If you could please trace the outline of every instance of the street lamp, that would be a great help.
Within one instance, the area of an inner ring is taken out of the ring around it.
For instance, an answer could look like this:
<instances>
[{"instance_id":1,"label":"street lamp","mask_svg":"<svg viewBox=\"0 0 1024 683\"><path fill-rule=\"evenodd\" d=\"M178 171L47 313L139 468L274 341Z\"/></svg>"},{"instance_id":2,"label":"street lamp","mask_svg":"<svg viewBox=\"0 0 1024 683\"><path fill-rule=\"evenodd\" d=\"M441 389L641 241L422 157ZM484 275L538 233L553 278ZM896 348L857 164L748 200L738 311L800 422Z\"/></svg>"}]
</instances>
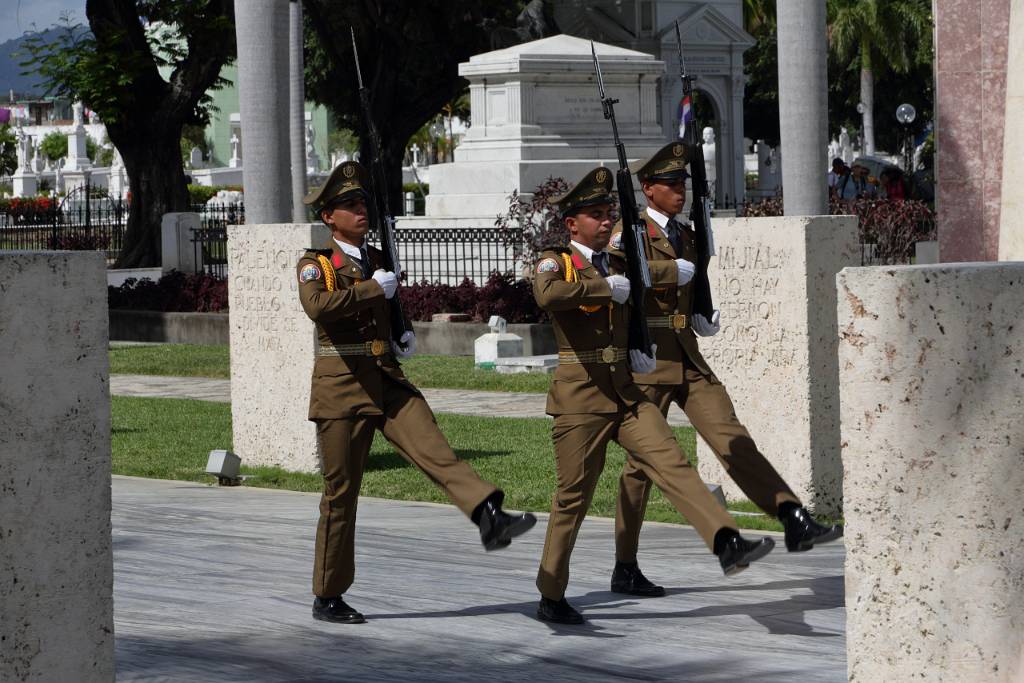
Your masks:
<instances>
[{"instance_id":1,"label":"street lamp","mask_svg":"<svg viewBox=\"0 0 1024 683\"><path fill-rule=\"evenodd\" d=\"M910 139L909 126L916 118L916 110L910 103L904 103L899 105L896 111L896 120L903 126L904 132L904 169L908 174L912 173L912 151Z\"/></svg>"}]
</instances>

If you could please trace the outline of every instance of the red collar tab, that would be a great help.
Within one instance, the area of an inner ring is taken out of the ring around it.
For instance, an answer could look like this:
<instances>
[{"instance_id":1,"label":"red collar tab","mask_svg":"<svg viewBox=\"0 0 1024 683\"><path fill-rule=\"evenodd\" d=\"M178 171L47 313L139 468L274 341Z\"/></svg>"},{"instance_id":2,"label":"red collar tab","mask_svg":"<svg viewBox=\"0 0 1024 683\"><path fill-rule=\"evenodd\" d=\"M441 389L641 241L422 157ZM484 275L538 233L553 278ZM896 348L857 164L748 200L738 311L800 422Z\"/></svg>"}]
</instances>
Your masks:
<instances>
[{"instance_id":1,"label":"red collar tab","mask_svg":"<svg viewBox=\"0 0 1024 683\"><path fill-rule=\"evenodd\" d=\"M579 254L573 253L572 256L572 260L573 264L577 270L587 267L582 258Z\"/></svg>"},{"instance_id":2,"label":"red collar tab","mask_svg":"<svg viewBox=\"0 0 1024 683\"><path fill-rule=\"evenodd\" d=\"M332 255L331 261L333 266L336 268L341 268L342 265L340 253L336 250Z\"/></svg>"}]
</instances>

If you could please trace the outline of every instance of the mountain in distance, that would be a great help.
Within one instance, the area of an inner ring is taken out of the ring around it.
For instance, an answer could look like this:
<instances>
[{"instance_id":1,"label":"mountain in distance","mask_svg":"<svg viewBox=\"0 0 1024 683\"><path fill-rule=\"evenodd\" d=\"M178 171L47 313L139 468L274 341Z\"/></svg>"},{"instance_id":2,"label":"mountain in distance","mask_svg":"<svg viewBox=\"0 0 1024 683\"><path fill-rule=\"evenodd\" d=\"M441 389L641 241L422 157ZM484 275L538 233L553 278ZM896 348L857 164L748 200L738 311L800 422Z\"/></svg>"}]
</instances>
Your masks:
<instances>
[{"instance_id":1,"label":"mountain in distance","mask_svg":"<svg viewBox=\"0 0 1024 683\"><path fill-rule=\"evenodd\" d=\"M19 37L0 43L0 106L9 101L9 93L13 88L16 98L22 98L29 96L40 96L44 94L44 89L38 76L34 74L25 75L21 72L27 69L19 64L27 58L27 51L23 49L22 43L31 35L27 33ZM52 27L40 32L45 41L55 41L63 37L65 33L65 27ZM82 25L80 28L83 33L89 30Z\"/></svg>"}]
</instances>

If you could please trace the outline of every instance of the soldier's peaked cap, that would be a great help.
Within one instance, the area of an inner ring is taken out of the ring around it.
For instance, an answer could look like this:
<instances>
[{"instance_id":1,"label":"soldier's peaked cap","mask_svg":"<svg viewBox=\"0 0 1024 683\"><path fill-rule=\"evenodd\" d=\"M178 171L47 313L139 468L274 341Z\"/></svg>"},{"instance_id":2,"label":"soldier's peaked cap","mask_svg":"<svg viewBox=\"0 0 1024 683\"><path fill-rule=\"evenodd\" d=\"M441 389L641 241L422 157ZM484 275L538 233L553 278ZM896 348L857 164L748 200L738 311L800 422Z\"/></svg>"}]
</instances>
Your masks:
<instances>
[{"instance_id":1,"label":"soldier's peaked cap","mask_svg":"<svg viewBox=\"0 0 1024 683\"><path fill-rule=\"evenodd\" d=\"M355 161L346 161L336 167L323 185L310 192L303 200L304 204L308 205L317 212L331 204L358 195L367 196L370 183L369 174L363 165Z\"/></svg>"},{"instance_id":2,"label":"soldier's peaked cap","mask_svg":"<svg viewBox=\"0 0 1024 683\"><path fill-rule=\"evenodd\" d=\"M613 203L612 189L614 184L614 179L612 171L604 167L598 167L589 172L573 187L567 192L559 196L549 198L548 202L556 206L561 216L565 216L583 207L599 204Z\"/></svg>"},{"instance_id":3,"label":"soldier's peaked cap","mask_svg":"<svg viewBox=\"0 0 1024 683\"><path fill-rule=\"evenodd\" d=\"M686 169L686 165L693 156L691 146L678 140L664 146L648 159L630 164L630 170L637 175L641 182L649 181L672 180L679 178L686 179L689 175Z\"/></svg>"}]
</instances>

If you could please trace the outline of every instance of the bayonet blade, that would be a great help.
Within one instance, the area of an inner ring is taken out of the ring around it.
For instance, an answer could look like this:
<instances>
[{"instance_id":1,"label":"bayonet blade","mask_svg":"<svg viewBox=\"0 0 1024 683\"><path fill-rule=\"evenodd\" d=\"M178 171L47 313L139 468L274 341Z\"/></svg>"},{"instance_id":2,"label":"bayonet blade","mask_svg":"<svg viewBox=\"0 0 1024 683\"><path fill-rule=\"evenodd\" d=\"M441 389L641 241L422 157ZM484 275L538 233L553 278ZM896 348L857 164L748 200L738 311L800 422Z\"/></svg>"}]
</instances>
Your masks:
<instances>
[{"instance_id":1,"label":"bayonet blade","mask_svg":"<svg viewBox=\"0 0 1024 683\"><path fill-rule=\"evenodd\" d=\"M363 83L360 66L357 46L353 27L350 27L356 68L357 72L358 86L361 91L363 88Z\"/></svg>"},{"instance_id":2,"label":"bayonet blade","mask_svg":"<svg viewBox=\"0 0 1024 683\"><path fill-rule=\"evenodd\" d=\"M675 22L675 31L677 38L677 47L680 65L680 71L682 75L685 75L685 63L682 49L681 36L678 21L677 19Z\"/></svg>"},{"instance_id":3,"label":"bayonet blade","mask_svg":"<svg viewBox=\"0 0 1024 683\"><path fill-rule=\"evenodd\" d=\"M603 78L599 61L593 41L591 40L592 54L598 81L600 95L602 100L605 98L605 90L603 82Z\"/></svg>"}]
</instances>

